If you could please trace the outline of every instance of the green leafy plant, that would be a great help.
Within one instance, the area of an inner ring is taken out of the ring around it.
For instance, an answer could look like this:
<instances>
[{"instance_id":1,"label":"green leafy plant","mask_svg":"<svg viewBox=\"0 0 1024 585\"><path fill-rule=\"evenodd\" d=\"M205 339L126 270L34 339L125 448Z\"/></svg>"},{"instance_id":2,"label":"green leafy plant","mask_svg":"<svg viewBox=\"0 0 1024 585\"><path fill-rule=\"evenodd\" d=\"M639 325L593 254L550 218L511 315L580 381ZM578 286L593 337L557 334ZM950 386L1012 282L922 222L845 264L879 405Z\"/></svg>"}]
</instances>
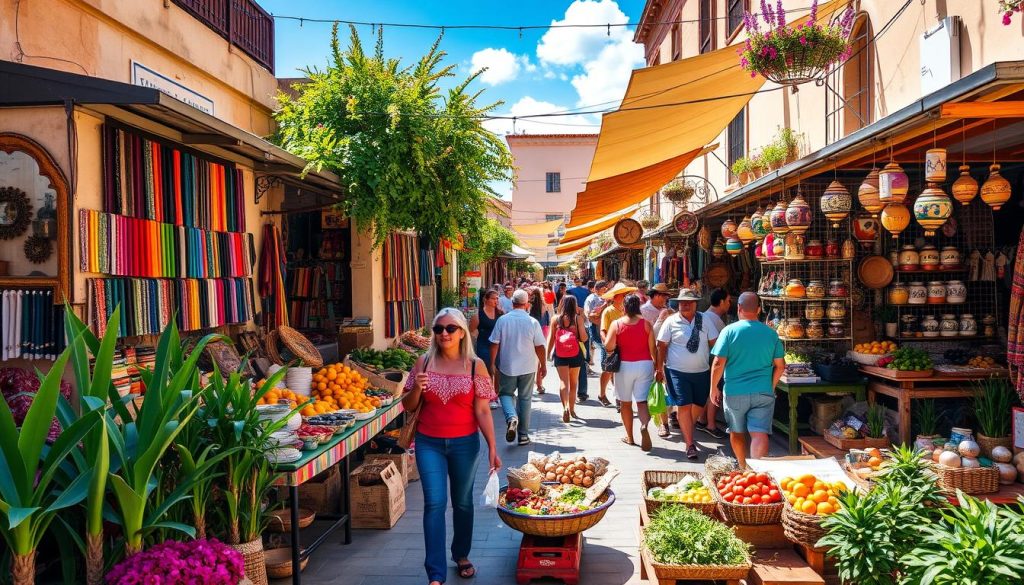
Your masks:
<instances>
[{"instance_id":1,"label":"green leafy plant","mask_svg":"<svg viewBox=\"0 0 1024 585\"><path fill-rule=\"evenodd\" d=\"M788 72L806 68L823 70L849 55L851 48L849 37L854 22L855 12L852 6L846 9L835 24L817 22L817 0L813 0L808 21L799 27L786 23L786 16L780 3L775 11L770 4L761 3L765 9L759 15L767 26L762 28L761 19L747 11L744 17L745 28L748 38L742 51L740 61L741 67L755 76L759 74L769 79L778 80L785 79Z\"/></svg>"},{"instance_id":2,"label":"green leafy plant","mask_svg":"<svg viewBox=\"0 0 1024 585\"><path fill-rule=\"evenodd\" d=\"M941 522L922 525L916 546L900 560L905 569L900 581L901 585L1001 585L1024 582L1024 515L1009 509L1001 509L993 503L974 498L959 491L957 495L960 506L945 508L941 514Z\"/></svg>"},{"instance_id":3,"label":"green leafy plant","mask_svg":"<svg viewBox=\"0 0 1024 585\"><path fill-rule=\"evenodd\" d=\"M974 406L981 434L995 438L1009 436L1011 428L1011 415L1014 402L1014 392L1005 379L993 377L975 381Z\"/></svg>"},{"instance_id":4,"label":"green leafy plant","mask_svg":"<svg viewBox=\"0 0 1024 585\"><path fill-rule=\"evenodd\" d=\"M938 425L942 415L938 412L935 400L929 399L917 400L914 417L917 423L920 434L926 436L935 436L937 433Z\"/></svg>"},{"instance_id":5,"label":"green leafy plant","mask_svg":"<svg viewBox=\"0 0 1024 585\"><path fill-rule=\"evenodd\" d=\"M442 288L439 295L438 300L439 306L443 308L446 307L457 307L459 304L461 299L458 290L454 289Z\"/></svg>"},{"instance_id":6,"label":"green leafy plant","mask_svg":"<svg viewBox=\"0 0 1024 585\"><path fill-rule=\"evenodd\" d=\"M797 134L791 129L787 127L780 127L780 128L776 135L775 143L785 148L786 158L798 156L799 146Z\"/></svg>"},{"instance_id":7,"label":"green leafy plant","mask_svg":"<svg viewBox=\"0 0 1024 585\"><path fill-rule=\"evenodd\" d=\"M753 162L750 158L744 157L740 157L734 161L730 169L734 176L739 177L752 172L754 168Z\"/></svg>"},{"instance_id":8,"label":"green leafy plant","mask_svg":"<svg viewBox=\"0 0 1024 585\"><path fill-rule=\"evenodd\" d=\"M437 242L441 237L474 239L483 227L490 196L498 196L489 185L513 177L512 158L503 140L483 127L482 118L502 103L476 105L481 93L467 90L480 71L459 82L450 82L457 65L441 65L446 55L439 47L441 38L411 67L384 55L383 32L378 33L374 51L366 52L354 26L350 27L349 47L342 49L336 24L331 36L331 59L324 70L313 68L304 71L310 81L293 86L298 96L278 95L280 109L274 114L279 128L274 139L285 148L309 161L308 169L327 169L337 173L346 189L342 210L353 218L358 227L373 230L375 245L380 245L394 230L413 229ZM444 93L439 84L444 83L450 88Z\"/></svg>"},{"instance_id":9,"label":"green leafy plant","mask_svg":"<svg viewBox=\"0 0 1024 585\"><path fill-rule=\"evenodd\" d=\"M775 142L763 146L760 156L763 164L769 168L773 168L779 165L785 161L787 155L785 147Z\"/></svg>"},{"instance_id":10,"label":"green leafy plant","mask_svg":"<svg viewBox=\"0 0 1024 585\"><path fill-rule=\"evenodd\" d=\"M866 414L866 418L868 434L869 438L881 438L885 437L885 407L878 404L874 404L868 407Z\"/></svg>"},{"instance_id":11,"label":"green leafy plant","mask_svg":"<svg viewBox=\"0 0 1024 585\"><path fill-rule=\"evenodd\" d=\"M488 218L482 225L478 234L465 240L465 249L459 253L458 258L461 266L467 269L475 267L500 255L511 251L513 246L518 243L518 239L514 233L496 221Z\"/></svg>"},{"instance_id":12,"label":"green leafy plant","mask_svg":"<svg viewBox=\"0 0 1024 585\"><path fill-rule=\"evenodd\" d=\"M738 538L730 528L698 511L684 506L662 506L652 517L649 525L644 529L643 544L657 562L665 564L722 565L727 566L744 564L750 560L749 546Z\"/></svg>"},{"instance_id":13,"label":"green leafy plant","mask_svg":"<svg viewBox=\"0 0 1024 585\"><path fill-rule=\"evenodd\" d=\"M921 457L912 446L901 445L891 448L890 456L883 465L877 481L878 485L905 487L912 495L914 505L936 508L949 503L937 484L937 477L932 470L930 463Z\"/></svg>"}]
</instances>

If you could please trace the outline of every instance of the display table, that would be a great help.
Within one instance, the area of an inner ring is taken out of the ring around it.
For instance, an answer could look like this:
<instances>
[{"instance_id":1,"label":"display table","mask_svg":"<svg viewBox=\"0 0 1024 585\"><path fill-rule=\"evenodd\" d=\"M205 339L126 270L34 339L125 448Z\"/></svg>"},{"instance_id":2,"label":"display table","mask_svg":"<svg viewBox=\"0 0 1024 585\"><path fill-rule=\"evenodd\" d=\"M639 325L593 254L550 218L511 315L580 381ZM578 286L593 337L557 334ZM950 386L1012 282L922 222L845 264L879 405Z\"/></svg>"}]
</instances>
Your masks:
<instances>
[{"instance_id":1,"label":"display table","mask_svg":"<svg viewBox=\"0 0 1024 585\"><path fill-rule=\"evenodd\" d=\"M944 399L969 398L973 396L976 390L972 383L985 376L977 374L953 374L938 372L926 376L916 375L911 372L900 372L890 369L871 366L861 366L860 371L868 376L868 401L873 404L879 394L896 399L899 422L899 442L909 445L913 439L911 426L912 400L917 399ZM1007 374L1005 370L993 370L990 376L1005 378Z\"/></svg>"},{"instance_id":2,"label":"display table","mask_svg":"<svg viewBox=\"0 0 1024 585\"><path fill-rule=\"evenodd\" d=\"M376 417L358 422L353 427L312 451L304 452L302 458L292 463L272 465L272 471L281 474L275 485L288 487L291 516L292 582L296 585L301 584L301 561L311 555L335 530L344 525L344 544L351 544L350 494L348 484L350 471L348 457L380 432L403 412L400 399L379 410ZM337 464L341 464L344 486L341 513L337 516L319 515L323 519L334 520L333 524L311 544L303 549L300 544L299 513L299 495L298 486L308 481L313 477Z\"/></svg>"},{"instance_id":3,"label":"display table","mask_svg":"<svg viewBox=\"0 0 1024 585\"><path fill-rule=\"evenodd\" d=\"M823 436L809 436L805 437L800 437L799 442L803 454L810 455L820 459L833 457L842 463L847 452L834 446L826 441Z\"/></svg>"},{"instance_id":4,"label":"display table","mask_svg":"<svg viewBox=\"0 0 1024 585\"><path fill-rule=\"evenodd\" d=\"M856 401L863 401L865 397L865 389L867 380L863 379L855 382L845 383L821 382L805 384L788 383L780 381L777 387L778 391L785 392L788 396L789 407L788 412L788 422L773 418L773 427L788 434L789 441L789 453L793 455L799 453L799 430L811 428L805 423L798 423L797 416L797 408L800 396L811 394L844 393L854 394Z\"/></svg>"}]
</instances>

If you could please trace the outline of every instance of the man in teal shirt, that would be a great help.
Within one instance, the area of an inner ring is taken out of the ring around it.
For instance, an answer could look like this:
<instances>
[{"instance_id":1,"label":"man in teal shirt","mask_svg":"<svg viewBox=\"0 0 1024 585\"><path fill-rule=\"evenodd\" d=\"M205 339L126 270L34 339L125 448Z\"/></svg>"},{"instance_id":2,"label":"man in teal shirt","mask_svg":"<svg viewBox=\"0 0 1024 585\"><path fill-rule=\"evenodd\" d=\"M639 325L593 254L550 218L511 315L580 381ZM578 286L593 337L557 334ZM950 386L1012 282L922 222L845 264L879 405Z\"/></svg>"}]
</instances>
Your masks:
<instances>
[{"instance_id":1,"label":"man in teal shirt","mask_svg":"<svg viewBox=\"0 0 1024 585\"><path fill-rule=\"evenodd\" d=\"M746 432L751 434L750 456L754 458L764 458L768 453L775 401L774 390L785 369L784 350L776 332L758 320L760 305L757 294L744 291L737 300L738 321L723 328L711 353L714 357L711 373L711 402L717 406L724 405L731 445L740 467L746 468ZM724 372L724 397L718 386Z\"/></svg>"}]
</instances>

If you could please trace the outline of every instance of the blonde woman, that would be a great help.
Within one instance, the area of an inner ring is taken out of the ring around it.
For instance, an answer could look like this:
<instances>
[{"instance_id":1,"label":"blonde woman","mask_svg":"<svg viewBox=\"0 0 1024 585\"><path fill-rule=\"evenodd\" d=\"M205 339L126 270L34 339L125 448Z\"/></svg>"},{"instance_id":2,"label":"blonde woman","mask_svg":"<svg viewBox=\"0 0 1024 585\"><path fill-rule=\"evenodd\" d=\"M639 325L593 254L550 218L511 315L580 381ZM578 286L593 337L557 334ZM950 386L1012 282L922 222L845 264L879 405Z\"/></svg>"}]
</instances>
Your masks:
<instances>
[{"instance_id":1,"label":"blonde woman","mask_svg":"<svg viewBox=\"0 0 1024 585\"><path fill-rule=\"evenodd\" d=\"M614 374L614 389L621 406L620 413L626 435L621 441L629 445L635 445L633 430L633 405L635 404L640 424L641 442L641 449L646 452L651 450L652 444L648 426L651 418L647 404L649 389L655 378L654 359L656 352L655 340L652 326L642 317L640 298L635 294L628 294L623 301L624 315L611 322L604 340L605 346L609 353L618 348L621 361L620 370Z\"/></svg>"},{"instance_id":2,"label":"blonde woman","mask_svg":"<svg viewBox=\"0 0 1024 585\"><path fill-rule=\"evenodd\" d=\"M459 309L445 308L438 313L433 322L431 344L426 354L418 360L406 384L403 406L408 410L422 409L418 417L415 454L424 496L423 532L426 551L425 566L430 585L440 585L445 582L448 570L444 550L446 529L445 518L449 481L452 500L454 535L450 551L461 578L475 577L476 569L468 559L472 540L474 507L473 496L474 478L480 450L480 433L488 444L488 457L491 473L501 468L501 461L497 454L489 403L496 395L485 363L475 356L467 321Z\"/></svg>"}]
</instances>

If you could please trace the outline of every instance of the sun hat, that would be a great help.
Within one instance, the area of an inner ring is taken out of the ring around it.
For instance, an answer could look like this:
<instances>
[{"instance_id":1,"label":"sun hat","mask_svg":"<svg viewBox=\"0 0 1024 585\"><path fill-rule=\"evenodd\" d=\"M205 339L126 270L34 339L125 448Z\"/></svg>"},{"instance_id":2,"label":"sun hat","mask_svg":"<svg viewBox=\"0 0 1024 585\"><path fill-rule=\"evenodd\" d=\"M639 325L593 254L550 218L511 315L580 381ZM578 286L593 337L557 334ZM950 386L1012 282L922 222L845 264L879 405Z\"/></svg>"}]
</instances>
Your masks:
<instances>
[{"instance_id":1,"label":"sun hat","mask_svg":"<svg viewBox=\"0 0 1024 585\"><path fill-rule=\"evenodd\" d=\"M600 297L605 300L613 300L615 296L627 294L635 292L639 289L635 287L625 285L620 282L615 284L616 285Z\"/></svg>"},{"instance_id":2,"label":"sun hat","mask_svg":"<svg viewBox=\"0 0 1024 585\"><path fill-rule=\"evenodd\" d=\"M668 287L663 283L657 283L648 289L648 294L651 295L656 294L660 294L670 296L673 294Z\"/></svg>"},{"instance_id":3,"label":"sun hat","mask_svg":"<svg viewBox=\"0 0 1024 585\"><path fill-rule=\"evenodd\" d=\"M678 301L700 301L700 297L697 296L692 289L688 288L684 288L679 290L678 296L671 300Z\"/></svg>"}]
</instances>

